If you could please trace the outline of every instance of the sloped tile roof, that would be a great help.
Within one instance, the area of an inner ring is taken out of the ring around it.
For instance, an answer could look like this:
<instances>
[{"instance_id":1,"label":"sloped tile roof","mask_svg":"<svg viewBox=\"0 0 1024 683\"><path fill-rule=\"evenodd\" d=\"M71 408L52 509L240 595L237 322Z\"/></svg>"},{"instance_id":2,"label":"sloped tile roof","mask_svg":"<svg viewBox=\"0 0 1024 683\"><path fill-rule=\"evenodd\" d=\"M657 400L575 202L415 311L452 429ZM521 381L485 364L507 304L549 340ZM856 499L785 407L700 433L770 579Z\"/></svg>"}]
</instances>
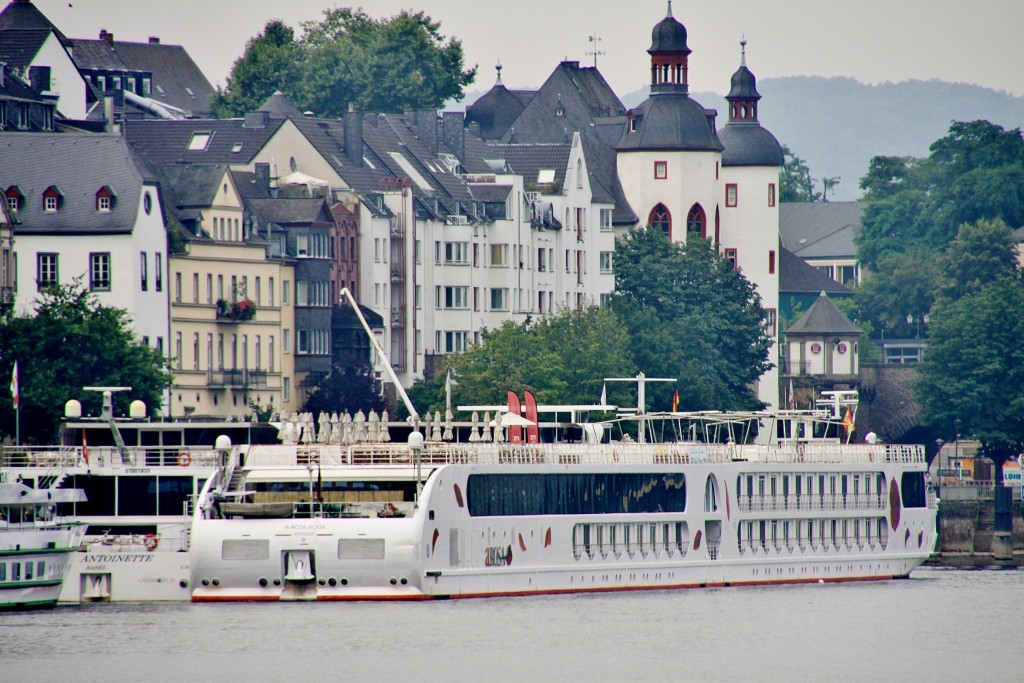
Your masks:
<instances>
[{"instance_id":1,"label":"sloped tile roof","mask_svg":"<svg viewBox=\"0 0 1024 683\"><path fill-rule=\"evenodd\" d=\"M835 296L850 296L854 293L844 285L834 280L817 268L810 265L785 247L781 247L779 259L779 293L815 293L823 291Z\"/></svg>"},{"instance_id":2,"label":"sloped tile roof","mask_svg":"<svg viewBox=\"0 0 1024 683\"><path fill-rule=\"evenodd\" d=\"M13 29L39 29L53 32L65 47L71 44L68 38L34 5L30 2L10 2L0 13L0 30Z\"/></svg>"},{"instance_id":3,"label":"sloped tile roof","mask_svg":"<svg viewBox=\"0 0 1024 683\"><path fill-rule=\"evenodd\" d=\"M17 213L20 233L49 232L94 234L131 232L136 221L143 178L123 137L112 135L58 133L5 133L0 136L0 186L5 189L15 184L24 196L23 206ZM44 212L42 194L51 185L58 185L64 198L57 212ZM110 212L97 212L96 193L104 186L108 186L116 197Z\"/></svg>"},{"instance_id":4,"label":"sloped tile roof","mask_svg":"<svg viewBox=\"0 0 1024 683\"><path fill-rule=\"evenodd\" d=\"M554 182L564 184L571 148L571 144L545 143L534 143L530 144L516 143L514 144L493 144L488 147L492 150L490 158L504 159L511 172L523 177L524 185L538 184L538 175L541 170L554 170Z\"/></svg>"},{"instance_id":5,"label":"sloped tile roof","mask_svg":"<svg viewBox=\"0 0 1024 683\"><path fill-rule=\"evenodd\" d=\"M37 54L51 32L51 29L0 29L0 61L18 69L25 69Z\"/></svg>"},{"instance_id":6,"label":"sloped tile roof","mask_svg":"<svg viewBox=\"0 0 1024 683\"><path fill-rule=\"evenodd\" d=\"M182 162L244 165L249 163L256 154L279 129L285 119L269 117L265 124L257 127L245 125L244 119L130 120L124 123L125 136L135 152L156 164ZM210 133L211 137L205 150L193 151L187 149L194 133ZM232 152L236 145L241 145L238 152Z\"/></svg>"},{"instance_id":7,"label":"sloped tile roof","mask_svg":"<svg viewBox=\"0 0 1024 683\"><path fill-rule=\"evenodd\" d=\"M121 70L151 73L153 78L150 98L193 113L196 117L211 114L213 100L216 91L185 49L179 45L115 41L74 39L72 56L77 66L83 70Z\"/></svg>"},{"instance_id":8,"label":"sloped tile roof","mask_svg":"<svg viewBox=\"0 0 1024 683\"><path fill-rule=\"evenodd\" d=\"M282 226L286 225L307 224L317 222L332 222L333 218L326 204L326 200L322 198L274 198L270 199L251 199L246 202L249 207L268 221Z\"/></svg>"},{"instance_id":9,"label":"sloped tile roof","mask_svg":"<svg viewBox=\"0 0 1024 683\"><path fill-rule=\"evenodd\" d=\"M3 73L0 79L0 99L14 99L25 102L47 103L52 101L42 96L25 83L11 71L10 67L3 65Z\"/></svg>"},{"instance_id":10,"label":"sloped tile roof","mask_svg":"<svg viewBox=\"0 0 1024 683\"><path fill-rule=\"evenodd\" d=\"M826 335L835 334L842 334L847 335L860 333L860 329L855 325L838 309L823 291L806 312L791 326L786 331L787 335L807 334L812 335L822 334Z\"/></svg>"},{"instance_id":11,"label":"sloped tile roof","mask_svg":"<svg viewBox=\"0 0 1024 683\"><path fill-rule=\"evenodd\" d=\"M827 257L838 257L853 258L856 253L854 238L859 235L864 202L849 201L837 202L780 203L780 229L783 245L802 258Z\"/></svg>"}]
</instances>

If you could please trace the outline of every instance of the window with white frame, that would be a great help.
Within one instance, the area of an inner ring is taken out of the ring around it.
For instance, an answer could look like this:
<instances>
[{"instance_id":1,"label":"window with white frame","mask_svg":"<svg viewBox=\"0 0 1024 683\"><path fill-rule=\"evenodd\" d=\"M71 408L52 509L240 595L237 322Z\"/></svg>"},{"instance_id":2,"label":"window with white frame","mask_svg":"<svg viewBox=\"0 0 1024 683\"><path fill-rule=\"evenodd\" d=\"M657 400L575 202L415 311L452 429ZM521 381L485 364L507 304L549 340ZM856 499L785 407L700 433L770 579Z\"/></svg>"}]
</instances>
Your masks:
<instances>
[{"instance_id":1,"label":"window with white frame","mask_svg":"<svg viewBox=\"0 0 1024 683\"><path fill-rule=\"evenodd\" d=\"M504 267L509 265L508 256L508 244L492 244L490 247L490 265L493 267Z\"/></svg>"},{"instance_id":2,"label":"window with white frame","mask_svg":"<svg viewBox=\"0 0 1024 683\"><path fill-rule=\"evenodd\" d=\"M90 268L90 289L94 291L109 291L111 287L111 256L109 252L95 252L89 254Z\"/></svg>"},{"instance_id":3,"label":"window with white frame","mask_svg":"<svg viewBox=\"0 0 1024 683\"><path fill-rule=\"evenodd\" d=\"M467 309L469 304L469 290L468 286L448 286L444 288L444 294L443 307L447 309Z\"/></svg>"},{"instance_id":4,"label":"window with white frame","mask_svg":"<svg viewBox=\"0 0 1024 683\"><path fill-rule=\"evenodd\" d=\"M508 311L508 288L490 288L490 310L495 311Z\"/></svg>"},{"instance_id":5,"label":"window with white frame","mask_svg":"<svg viewBox=\"0 0 1024 683\"><path fill-rule=\"evenodd\" d=\"M162 291L163 276L163 254L158 252L154 254L154 273L155 291L160 292Z\"/></svg>"},{"instance_id":6,"label":"window with white frame","mask_svg":"<svg viewBox=\"0 0 1024 683\"><path fill-rule=\"evenodd\" d=\"M465 351L467 347L468 335L468 331L446 331L444 334L444 353L456 353Z\"/></svg>"},{"instance_id":7,"label":"window with white frame","mask_svg":"<svg viewBox=\"0 0 1024 683\"><path fill-rule=\"evenodd\" d=\"M455 264L464 265L469 263L469 246L467 242L444 242L444 264Z\"/></svg>"},{"instance_id":8,"label":"window with white frame","mask_svg":"<svg viewBox=\"0 0 1024 683\"><path fill-rule=\"evenodd\" d=\"M142 291L148 291L148 258L146 252L140 252L140 283Z\"/></svg>"},{"instance_id":9,"label":"window with white frame","mask_svg":"<svg viewBox=\"0 0 1024 683\"><path fill-rule=\"evenodd\" d=\"M612 261L613 251L601 251L599 255L599 268L601 273L607 274L612 272Z\"/></svg>"},{"instance_id":10,"label":"window with white frame","mask_svg":"<svg viewBox=\"0 0 1024 683\"><path fill-rule=\"evenodd\" d=\"M52 285L56 285L59 281L58 266L58 254L54 253L39 253L37 256L37 285L40 290Z\"/></svg>"},{"instance_id":11,"label":"window with white frame","mask_svg":"<svg viewBox=\"0 0 1024 683\"><path fill-rule=\"evenodd\" d=\"M600 209L600 231L609 231L613 230L612 218L613 214L613 209Z\"/></svg>"},{"instance_id":12,"label":"window with white frame","mask_svg":"<svg viewBox=\"0 0 1024 683\"><path fill-rule=\"evenodd\" d=\"M736 207L738 200L738 190L736 184L731 183L726 185L726 207Z\"/></svg>"}]
</instances>

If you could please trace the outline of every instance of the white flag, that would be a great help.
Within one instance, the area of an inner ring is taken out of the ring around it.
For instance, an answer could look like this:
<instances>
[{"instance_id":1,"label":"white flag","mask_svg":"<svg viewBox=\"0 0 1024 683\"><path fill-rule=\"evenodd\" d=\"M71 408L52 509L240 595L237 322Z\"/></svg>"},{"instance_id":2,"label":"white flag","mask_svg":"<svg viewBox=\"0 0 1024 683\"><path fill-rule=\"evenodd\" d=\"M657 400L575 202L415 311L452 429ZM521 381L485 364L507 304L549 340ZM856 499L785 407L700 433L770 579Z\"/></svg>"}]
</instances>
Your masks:
<instances>
[{"instance_id":1,"label":"white flag","mask_svg":"<svg viewBox=\"0 0 1024 683\"><path fill-rule=\"evenodd\" d=\"M600 399L600 403L599 405L603 406L607 404L606 391L606 382L602 386L602 391Z\"/></svg>"},{"instance_id":2,"label":"white flag","mask_svg":"<svg viewBox=\"0 0 1024 683\"><path fill-rule=\"evenodd\" d=\"M452 408L451 393L451 371L449 370L447 374L445 386L446 396L446 409L450 412Z\"/></svg>"},{"instance_id":3,"label":"white flag","mask_svg":"<svg viewBox=\"0 0 1024 683\"><path fill-rule=\"evenodd\" d=\"M12 378L10 388L13 400L13 404L16 409L18 408L20 396L19 392L19 388L18 365L16 360L13 367Z\"/></svg>"}]
</instances>

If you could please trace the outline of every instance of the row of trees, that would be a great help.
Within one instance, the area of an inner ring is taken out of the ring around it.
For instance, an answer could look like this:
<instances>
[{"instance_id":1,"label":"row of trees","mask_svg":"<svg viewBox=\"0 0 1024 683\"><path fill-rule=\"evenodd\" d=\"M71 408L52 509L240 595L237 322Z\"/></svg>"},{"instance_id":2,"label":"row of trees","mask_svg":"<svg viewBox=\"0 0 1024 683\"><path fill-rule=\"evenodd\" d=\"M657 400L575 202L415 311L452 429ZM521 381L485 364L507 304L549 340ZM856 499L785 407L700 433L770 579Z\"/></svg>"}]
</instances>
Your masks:
<instances>
[{"instance_id":1,"label":"row of trees","mask_svg":"<svg viewBox=\"0 0 1024 683\"><path fill-rule=\"evenodd\" d=\"M464 88L473 82L477 68L465 69L461 40L446 38L440 31L440 24L422 12L404 11L390 18L373 18L360 9L338 7L325 10L323 20L302 22L302 35L297 37L294 30L279 20L270 21L261 33L249 41L243 54L234 64L224 88L219 91L213 108L219 117L239 116L258 109L276 90L282 92L302 110L311 110L324 117L340 117L351 108L365 111L388 112L439 108L448 100L462 100Z\"/></svg>"},{"instance_id":2,"label":"row of trees","mask_svg":"<svg viewBox=\"0 0 1024 683\"><path fill-rule=\"evenodd\" d=\"M609 307L562 310L561 314L519 323L511 321L482 335L484 343L445 360L457 381L457 402L475 404L503 403L506 390L532 390L540 403L589 404L597 402L604 377L631 376L642 370L646 375L678 378L676 386L655 385L647 390L648 407L670 408L673 391L679 389L680 409L752 409L762 406L750 387L769 366L768 353L770 345L764 308L754 287L704 240L691 240L685 245L671 242L658 230L634 230L617 242L615 254L615 290ZM432 380L418 382L409 393L418 410L444 410L446 373ZM609 385L608 401L622 405L635 405L635 395L623 385Z\"/></svg>"},{"instance_id":3,"label":"row of trees","mask_svg":"<svg viewBox=\"0 0 1024 683\"><path fill-rule=\"evenodd\" d=\"M916 393L927 420L949 439L958 431L981 441L983 453L997 462L997 477L1001 479L1001 463L1024 450L1024 352L1019 341L1024 330L1024 289L1012 227L1024 226L1024 137L1019 129L1008 130L986 121L953 122L947 135L932 144L928 158L875 157L860 184L866 202L861 233L856 241L858 260L870 273L856 293L853 314L870 327L894 336L908 336L912 325L927 318L927 344Z\"/></svg>"}]
</instances>

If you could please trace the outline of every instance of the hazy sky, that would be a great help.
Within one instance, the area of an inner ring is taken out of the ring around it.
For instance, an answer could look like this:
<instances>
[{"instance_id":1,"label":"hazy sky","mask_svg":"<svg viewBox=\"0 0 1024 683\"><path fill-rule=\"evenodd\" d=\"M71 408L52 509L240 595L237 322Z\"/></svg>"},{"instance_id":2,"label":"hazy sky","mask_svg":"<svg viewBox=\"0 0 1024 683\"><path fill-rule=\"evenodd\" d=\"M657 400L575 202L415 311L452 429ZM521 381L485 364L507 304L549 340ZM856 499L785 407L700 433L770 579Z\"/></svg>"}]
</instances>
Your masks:
<instances>
[{"instance_id":1,"label":"hazy sky","mask_svg":"<svg viewBox=\"0 0 1024 683\"><path fill-rule=\"evenodd\" d=\"M469 90L486 90L494 83L494 64L500 59L506 86L538 88L561 59L593 64L591 35L600 36L598 67L620 97L647 84L651 27L667 13L665 0L368 0L350 3L322 0L35 0L35 4L69 37L96 38L103 27L120 40L145 41L150 34L159 36L162 42L183 45L214 85L222 84L248 39L260 32L268 20L278 17L297 29L300 21L319 19L326 6L360 6L373 16L390 16L404 9L421 10L440 22L442 33L462 39L467 65L479 65L477 81ZM760 78L800 75L849 76L868 84L916 79L970 82L1024 96L1024 2L1017 0L780 0L771 3L764 0L675 0L673 14L688 28L690 89L724 94L739 63L739 40L746 35L748 67Z\"/></svg>"}]
</instances>

